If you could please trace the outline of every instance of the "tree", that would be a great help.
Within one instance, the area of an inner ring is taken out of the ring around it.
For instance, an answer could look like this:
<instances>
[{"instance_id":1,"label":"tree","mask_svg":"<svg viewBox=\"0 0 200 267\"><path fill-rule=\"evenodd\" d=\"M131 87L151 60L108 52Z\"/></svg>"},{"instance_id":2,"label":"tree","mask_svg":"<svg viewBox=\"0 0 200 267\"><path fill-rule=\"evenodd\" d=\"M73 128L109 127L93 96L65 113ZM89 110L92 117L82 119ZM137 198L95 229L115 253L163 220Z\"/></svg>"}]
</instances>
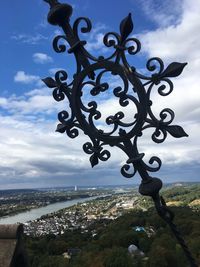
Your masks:
<instances>
[{"instance_id":1,"label":"tree","mask_svg":"<svg viewBox=\"0 0 200 267\"><path fill-rule=\"evenodd\" d=\"M133 260L128 254L127 249L122 248L118 248L116 247L112 249L108 251L107 250L107 255L105 256L104 263L104 267L132 267L133 265Z\"/></svg>"},{"instance_id":2,"label":"tree","mask_svg":"<svg viewBox=\"0 0 200 267\"><path fill-rule=\"evenodd\" d=\"M65 241L61 240L50 240L48 244L47 250L48 248L48 253L51 255L61 255L65 252L67 251L67 243Z\"/></svg>"},{"instance_id":3,"label":"tree","mask_svg":"<svg viewBox=\"0 0 200 267\"><path fill-rule=\"evenodd\" d=\"M154 249L152 249L149 255L150 260L149 261L149 267L173 267L177 267L177 265L173 263L170 265L169 261L168 261L172 255L172 258L174 258L173 253L169 253L165 248L157 246L158 247L154 247ZM174 260L170 260L170 262L174 262L172 261Z\"/></svg>"}]
</instances>

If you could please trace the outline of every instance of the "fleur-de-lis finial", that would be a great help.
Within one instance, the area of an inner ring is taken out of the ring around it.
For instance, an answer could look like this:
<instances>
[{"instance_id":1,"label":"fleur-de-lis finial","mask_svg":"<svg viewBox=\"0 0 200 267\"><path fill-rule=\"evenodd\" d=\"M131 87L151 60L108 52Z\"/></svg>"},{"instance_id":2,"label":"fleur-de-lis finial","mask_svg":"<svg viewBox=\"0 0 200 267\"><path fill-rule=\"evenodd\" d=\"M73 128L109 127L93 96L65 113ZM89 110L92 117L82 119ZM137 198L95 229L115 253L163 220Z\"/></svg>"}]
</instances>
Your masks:
<instances>
[{"instance_id":1,"label":"fleur-de-lis finial","mask_svg":"<svg viewBox=\"0 0 200 267\"><path fill-rule=\"evenodd\" d=\"M51 8L54 7L54 6L59 4L60 3L56 0L43 0L46 2L50 5Z\"/></svg>"}]
</instances>

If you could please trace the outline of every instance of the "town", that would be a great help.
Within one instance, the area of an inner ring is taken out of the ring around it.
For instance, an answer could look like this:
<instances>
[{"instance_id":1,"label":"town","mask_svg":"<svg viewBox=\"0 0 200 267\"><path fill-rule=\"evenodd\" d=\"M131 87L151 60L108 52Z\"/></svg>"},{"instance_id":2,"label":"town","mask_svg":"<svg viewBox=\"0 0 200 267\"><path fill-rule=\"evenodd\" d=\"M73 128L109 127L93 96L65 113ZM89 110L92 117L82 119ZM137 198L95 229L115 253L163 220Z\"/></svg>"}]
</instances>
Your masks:
<instances>
[{"instance_id":1,"label":"town","mask_svg":"<svg viewBox=\"0 0 200 267\"><path fill-rule=\"evenodd\" d=\"M149 198L140 196L135 189L123 190L109 189L113 193L105 195L76 204L72 206L44 216L36 220L30 221L25 224L25 244L29 253L30 263L32 267L45 266L57 266L62 267L66 266L79 267L107 266L109 262L118 262L119 264L109 266L125 266L121 263L127 262L127 267L138 266L153 266L157 267L162 266L179 266L184 267L188 266L187 262L175 239L170 234L170 230L166 223L159 218L153 206L153 202ZM192 252L199 262L199 212L200 186L197 184L188 184L179 183L167 186L163 189L162 194L166 201L179 220L182 232L192 246ZM174 264L168 265L173 257Z\"/></svg>"},{"instance_id":2,"label":"town","mask_svg":"<svg viewBox=\"0 0 200 267\"><path fill-rule=\"evenodd\" d=\"M46 206L50 204L77 199L83 198L94 197L99 196L103 194L108 194L112 193L112 189L106 189L101 190L92 188L86 188L77 191L77 185L73 188L69 188L41 189L29 189L7 190L0 190L0 217L13 215L33 209Z\"/></svg>"},{"instance_id":3,"label":"town","mask_svg":"<svg viewBox=\"0 0 200 267\"><path fill-rule=\"evenodd\" d=\"M119 193L111 194L107 196L100 197L96 199L82 203L79 203L71 207L66 208L54 213L43 216L39 219L25 223L25 231L26 235L37 236L52 234L56 235L60 234L64 234L66 229L70 230L79 229L81 228L83 233L88 231L88 227L96 221L109 221L114 220L119 217L123 215L127 210L135 209L139 209L146 210L142 205L141 207L141 202L138 196L133 196L132 192L126 193ZM92 234L95 235L95 230Z\"/></svg>"}]
</instances>

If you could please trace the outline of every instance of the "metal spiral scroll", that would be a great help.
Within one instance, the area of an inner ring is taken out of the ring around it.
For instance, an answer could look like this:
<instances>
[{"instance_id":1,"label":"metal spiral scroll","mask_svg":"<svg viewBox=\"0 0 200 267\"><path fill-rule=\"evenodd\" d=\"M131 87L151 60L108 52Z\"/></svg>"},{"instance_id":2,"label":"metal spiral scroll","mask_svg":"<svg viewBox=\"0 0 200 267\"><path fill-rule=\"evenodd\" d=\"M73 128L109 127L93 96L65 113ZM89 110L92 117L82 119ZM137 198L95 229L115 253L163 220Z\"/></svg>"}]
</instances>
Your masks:
<instances>
[{"instance_id":1,"label":"metal spiral scroll","mask_svg":"<svg viewBox=\"0 0 200 267\"><path fill-rule=\"evenodd\" d=\"M80 39L79 32L84 33L89 33L92 28L92 23L88 18L82 17L75 20L72 27L69 22L72 11L72 7L67 4L61 4L56 0L44 0L50 4L50 10L48 16L48 23L61 26L65 34L55 37L53 44L53 48L58 53L63 53L67 51L70 54L74 54L76 62L76 69L72 80L68 82L68 76L65 70L56 71L55 78L49 77L42 80L48 87L53 89L53 96L56 101L60 101L67 100L68 105L68 109L59 112L58 117L59 123L56 130L61 133L65 133L71 138L77 138L81 130L91 139L83 145L83 150L90 158L92 168L101 161L106 161L112 156L108 150L109 146L115 146L122 150L127 156L127 160L121 168L121 173L124 177L131 178L138 172L142 179L142 182L139 188L139 192L143 195L151 196L155 204L156 209L159 215L167 222L183 249L189 261L191 266L197 266L182 238L173 223L173 213L167 208L163 199L159 194L162 184L162 180L150 176L148 172L155 172L159 170L161 166L161 160L156 156L151 157L148 164L143 161L144 153L138 151L137 143L147 129L152 129L152 140L156 143L162 143L167 138L168 134L176 138L184 137L188 136L181 126L173 125L174 113L171 109L165 108L160 111L159 115L155 115L152 110L151 92L156 90L160 96L168 96L173 90L173 84L170 79L179 76L182 72L187 63L182 63L174 62L165 67L163 62L160 58L156 57L149 59L146 64L146 71L147 75L141 74L128 62L127 55L132 56L139 52L141 47L139 40L131 36L133 25L132 19L130 14L120 22L120 33L110 32L104 35L103 42L106 48L111 51L110 56L106 57L92 55L85 49L86 41ZM100 111L100 104L98 100L106 93L106 96L115 98L118 102L119 110L113 114L109 114L104 119ZM119 86L114 86L109 82L115 77L119 82ZM128 108L131 115L131 120L127 121L127 114L123 111ZM109 79L105 77L109 74Z\"/></svg>"}]
</instances>

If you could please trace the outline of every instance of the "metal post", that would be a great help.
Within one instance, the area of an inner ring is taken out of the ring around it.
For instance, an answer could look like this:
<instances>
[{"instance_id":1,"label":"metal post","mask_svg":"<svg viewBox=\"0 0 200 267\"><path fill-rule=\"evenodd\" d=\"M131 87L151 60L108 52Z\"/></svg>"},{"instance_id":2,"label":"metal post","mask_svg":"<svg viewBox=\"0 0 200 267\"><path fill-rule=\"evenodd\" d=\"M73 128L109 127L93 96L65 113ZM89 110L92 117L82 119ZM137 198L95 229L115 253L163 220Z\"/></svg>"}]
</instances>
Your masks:
<instances>
[{"instance_id":1,"label":"metal post","mask_svg":"<svg viewBox=\"0 0 200 267\"><path fill-rule=\"evenodd\" d=\"M67 4L62 4L55 0L43 0L50 4L50 10L48 16L49 24L61 26L65 34L55 37L53 44L54 50L59 53L66 51L66 47L63 43L59 45L61 39L65 40L69 45L68 53L75 56L77 68L72 80L68 85L66 81L68 76L64 70L57 71L55 74L55 79L48 77L42 80L48 87L53 88L53 96L56 101L61 101L67 98L70 109L70 112L65 110L58 113L58 119L60 122L57 127L57 131L61 133L65 133L71 138L76 138L81 130L92 140L82 145L84 152L90 155L90 161L93 168L100 161L107 161L111 155L105 146L117 147L122 150L127 155L128 159L121 169L121 173L124 177L131 178L138 172L142 180L138 191L143 195L152 197L157 211L159 215L169 226L182 248L192 267L198 267L176 227L177 226L173 223L174 215L169 209L159 192L162 187L162 182L159 178L153 177L148 173L159 171L162 163L160 159L156 156L151 157L148 165L143 161L144 153L139 153L137 145L138 140L146 129L153 129L152 140L156 143L163 143L168 134L176 138L179 138L188 136L181 126L172 124L175 115L171 109L167 108L161 110L159 116L155 115L152 110L151 92L157 87L158 93L162 96L168 96L173 90L173 84L169 78L172 78L180 75L187 63L172 62L165 69L163 61L157 57L149 59L146 64L148 75L144 75L137 72L134 66L130 65L127 59L127 54L134 55L139 52L141 47L138 39L129 36L133 29L133 22L130 14L120 22L120 33L110 32L105 35L103 41L106 47L115 50L109 57L96 57L90 54L85 48L86 40L80 40L78 31L80 23L84 22L86 25L80 29L82 33L87 33L91 31L92 25L88 18L80 17L74 21L72 28L70 24L70 17L72 13L72 7ZM89 94L94 98L108 91L117 98L121 107L128 107L134 105L136 110L132 117L132 121L128 123L125 120L125 115L121 110L114 114L110 114L105 121L106 128L99 127L98 122L101 118L101 114L99 110L97 101L91 101L85 104L82 98L85 87L90 88ZM122 86L117 87L112 90L108 82L103 82L103 78L105 74L116 76L121 80Z\"/></svg>"}]
</instances>

